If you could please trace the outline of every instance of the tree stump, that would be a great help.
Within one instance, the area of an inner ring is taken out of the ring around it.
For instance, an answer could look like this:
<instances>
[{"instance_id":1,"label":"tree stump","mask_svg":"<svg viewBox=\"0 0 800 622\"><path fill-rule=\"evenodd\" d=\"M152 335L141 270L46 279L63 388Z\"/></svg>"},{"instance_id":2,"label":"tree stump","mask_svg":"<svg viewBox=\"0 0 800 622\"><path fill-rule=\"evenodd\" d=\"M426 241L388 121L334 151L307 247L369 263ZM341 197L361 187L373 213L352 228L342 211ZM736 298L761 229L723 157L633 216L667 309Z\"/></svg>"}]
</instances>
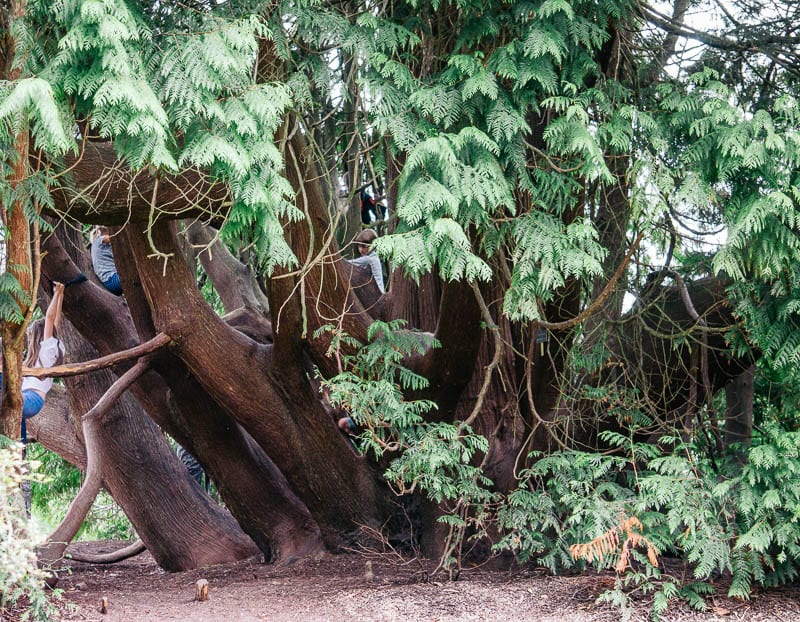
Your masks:
<instances>
[{"instance_id":1,"label":"tree stump","mask_svg":"<svg viewBox=\"0 0 800 622\"><path fill-rule=\"evenodd\" d=\"M196 584L195 601L202 602L206 601L208 598L208 593L209 585L207 580L203 579L199 579Z\"/></svg>"}]
</instances>

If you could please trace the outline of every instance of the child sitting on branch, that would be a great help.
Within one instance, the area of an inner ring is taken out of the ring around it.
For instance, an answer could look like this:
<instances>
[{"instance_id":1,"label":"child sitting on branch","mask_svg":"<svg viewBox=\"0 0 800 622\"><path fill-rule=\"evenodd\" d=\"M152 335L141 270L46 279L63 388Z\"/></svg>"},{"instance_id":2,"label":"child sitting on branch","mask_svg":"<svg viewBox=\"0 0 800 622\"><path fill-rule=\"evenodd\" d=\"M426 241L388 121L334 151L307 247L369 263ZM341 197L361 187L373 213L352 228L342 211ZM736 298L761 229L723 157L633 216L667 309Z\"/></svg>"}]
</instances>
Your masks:
<instances>
[{"instance_id":1,"label":"child sitting on branch","mask_svg":"<svg viewBox=\"0 0 800 622\"><path fill-rule=\"evenodd\" d=\"M364 229L356 236L354 240L359 256L351 260L348 260L350 264L367 267L371 270L372 276L381 294L385 293L383 274L381 262L374 250L372 250L372 244L378 237L376 231L372 229Z\"/></svg>"},{"instance_id":2,"label":"child sitting on branch","mask_svg":"<svg viewBox=\"0 0 800 622\"><path fill-rule=\"evenodd\" d=\"M121 285L115 264L110 240L109 229L104 226L96 226L92 233L91 248L92 267L95 273L105 288L110 292L118 296L123 294Z\"/></svg>"}]
</instances>

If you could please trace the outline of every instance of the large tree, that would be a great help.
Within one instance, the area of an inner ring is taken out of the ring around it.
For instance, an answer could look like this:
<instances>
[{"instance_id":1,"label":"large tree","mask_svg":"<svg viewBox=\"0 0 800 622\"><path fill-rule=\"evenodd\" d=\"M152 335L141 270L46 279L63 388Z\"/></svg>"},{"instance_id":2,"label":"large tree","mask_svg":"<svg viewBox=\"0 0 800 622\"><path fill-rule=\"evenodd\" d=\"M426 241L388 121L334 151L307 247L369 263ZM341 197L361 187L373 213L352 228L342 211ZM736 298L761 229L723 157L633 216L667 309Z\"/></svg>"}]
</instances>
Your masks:
<instances>
[{"instance_id":1,"label":"large tree","mask_svg":"<svg viewBox=\"0 0 800 622\"><path fill-rule=\"evenodd\" d=\"M538 454L567 449L609 450L603 432L631 431L639 439L654 439L677 427L688 440L713 420L712 395L751 364L728 358L725 331L734 324L724 278L710 278L706 246L694 243L724 218L732 228L730 244L713 258L717 272L762 274L794 260L795 102L784 98L772 113L739 105L712 68L692 75L666 72L677 51L687 7L677 0L669 17L628 2L473 2L185 3L167 10L162 3L76 0L53 4L28 0L4 12L5 93L0 107L5 149L3 211L7 246L2 292L4 371L2 430L13 437L19 426L20 342L39 280L70 282L63 310L77 333L69 340L71 363L124 351L94 388L68 379L69 404L86 442L92 484L105 483L163 567L177 569L253 554L240 529L272 560L314 555L348 541L359 529L403 531L390 489L428 497L411 511L430 537L438 517L460 530L484 503L513 491ZM390 211L375 247L391 271L387 295L342 259L355 228L358 190L384 191ZM109 295L91 274L85 249L86 224L109 224L125 298ZM193 453L213 480L230 515L211 504L169 453L163 431ZM336 426L335 412L347 407L374 453L359 456ZM781 233L765 265L754 260L747 241L768 239L767 222ZM767 39L736 50L750 58L784 58ZM707 38L720 49L744 35L739 31ZM633 308L625 308L625 289L638 295ZM319 383L328 384L330 399L320 399ZM648 31L647 18L664 30Z\"/></svg>"}]
</instances>

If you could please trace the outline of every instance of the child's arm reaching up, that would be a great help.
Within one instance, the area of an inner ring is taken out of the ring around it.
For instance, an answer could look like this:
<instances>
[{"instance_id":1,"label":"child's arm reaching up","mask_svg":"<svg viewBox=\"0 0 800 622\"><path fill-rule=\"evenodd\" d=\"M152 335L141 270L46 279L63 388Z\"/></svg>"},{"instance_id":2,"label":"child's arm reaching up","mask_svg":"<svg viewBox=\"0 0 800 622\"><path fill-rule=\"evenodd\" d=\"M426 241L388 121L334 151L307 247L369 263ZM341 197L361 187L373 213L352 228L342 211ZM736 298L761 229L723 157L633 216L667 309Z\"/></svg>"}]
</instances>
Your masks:
<instances>
[{"instance_id":1,"label":"child's arm reaching up","mask_svg":"<svg viewBox=\"0 0 800 622\"><path fill-rule=\"evenodd\" d=\"M45 315L45 322L43 332L43 339L48 339L53 336L59 327L61 319L64 290L64 284L57 282L53 282L53 295Z\"/></svg>"}]
</instances>

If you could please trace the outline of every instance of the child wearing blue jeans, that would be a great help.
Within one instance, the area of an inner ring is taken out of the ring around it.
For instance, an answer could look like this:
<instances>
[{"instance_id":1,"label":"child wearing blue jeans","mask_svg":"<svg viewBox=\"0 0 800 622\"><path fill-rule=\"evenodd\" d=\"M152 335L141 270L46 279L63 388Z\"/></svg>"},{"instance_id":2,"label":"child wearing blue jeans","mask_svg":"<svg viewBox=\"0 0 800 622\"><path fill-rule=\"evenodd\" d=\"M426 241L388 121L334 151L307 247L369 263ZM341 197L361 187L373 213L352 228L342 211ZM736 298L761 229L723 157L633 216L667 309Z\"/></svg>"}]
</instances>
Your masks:
<instances>
[{"instance_id":1,"label":"child wearing blue jeans","mask_svg":"<svg viewBox=\"0 0 800 622\"><path fill-rule=\"evenodd\" d=\"M64 348L57 336L58 328L60 324L64 292L64 285L60 283L53 283L53 295L43 320L38 320L32 323L26 332L27 352L23 362L23 366L47 368L63 363ZM42 408L47 395L52 386L53 382L51 378L38 378L27 376L22 379L21 386L23 401L22 441L26 440L25 420L38 414ZM0 388L2 385L2 376L0 372Z\"/></svg>"},{"instance_id":2,"label":"child wearing blue jeans","mask_svg":"<svg viewBox=\"0 0 800 622\"><path fill-rule=\"evenodd\" d=\"M91 254L93 269L98 278L108 291L118 296L123 294L113 255L108 227L102 226L96 226L92 233L91 248Z\"/></svg>"}]
</instances>

